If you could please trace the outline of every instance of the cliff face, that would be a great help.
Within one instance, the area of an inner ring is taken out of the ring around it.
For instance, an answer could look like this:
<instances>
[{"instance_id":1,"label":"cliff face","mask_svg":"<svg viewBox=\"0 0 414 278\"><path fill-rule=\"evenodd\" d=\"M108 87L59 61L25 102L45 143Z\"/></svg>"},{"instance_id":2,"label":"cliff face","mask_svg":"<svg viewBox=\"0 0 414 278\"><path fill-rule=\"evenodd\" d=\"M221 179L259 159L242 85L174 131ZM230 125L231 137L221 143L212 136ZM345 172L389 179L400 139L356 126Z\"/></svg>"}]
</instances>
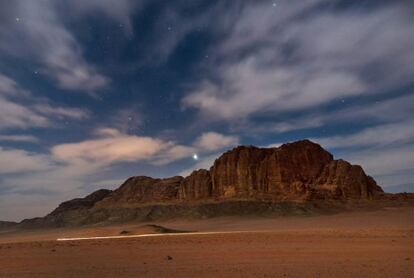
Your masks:
<instances>
[{"instance_id":1,"label":"cliff face","mask_svg":"<svg viewBox=\"0 0 414 278\"><path fill-rule=\"evenodd\" d=\"M210 171L202 170L202 175L197 171L185 179L180 190L185 193L179 195L181 199L190 200L197 199L193 192L203 192L203 197L223 199L240 198L291 199L321 199L339 198L366 199L371 197L382 190L371 177L367 176L361 167L342 160L333 160L333 156L317 144L307 140L283 145L278 148L259 148L251 146L241 146L225 153L216 160ZM211 186L211 193L206 195L209 191Z\"/></svg>"},{"instance_id":2,"label":"cliff face","mask_svg":"<svg viewBox=\"0 0 414 278\"><path fill-rule=\"evenodd\" d=\"M178 197L179 200L199 200L211 198L213 196L212 191L212 182L211 178L210 171L203 169L195 171L189 176L184 179L183 180L180 185Z\"/></svg>"},{"instance_id":3,"label":"cliff face","mask_svg":"<svg viewBox=\"0 0 414 278\"><path fill-rule=\"evenodd\" d=\"M264 211L279 203L294 201L303 202L322 199L331 200L360 200L369 199L383 192L373 179L365 174L361 166L351 164L342 160L334 160L332 155L320 146L308 140L304 140L283 145L278 148L259 148L251 146L240 146L220 156L209 170L201 169L184 178L180 176L162 179L141 176L129 178L115 191L101 190L93 193L84 198L79 198L63 203L47 217L23 221L26 226L50 226L81 225L106 221L116 221L113 219L149 219L166 215L184 215L195 210L197 215L222 215L221 209L241 213L249 206L246 211L252 212L260 207Z\"/></svg>"},{"instance_id":4,"label":"cliff face","mask_svg":"<svg viewBox=\"0 0 414 278\"><path fill-rule=\"evenodd\" d=\"M332 155L325 151L320 146L309 141L302 141L284 145L279 148L271 149L262 149L254 147L239 147L231 151L226 153L216 160L211 170L213 185L213 192L214 196L229 198L236 196L241 197L253 197L257 194L262 195L270 195L275 197L279 197L306 193L306 187L312 185L325 166L333 160Z\"/></svg>"},{"instance_id":5,"label":"cliff face","mask_svg":"<svg viewBox=\"0 0 414 278\"><path fill-rule=\"evenodd\" d=\"M370 198L378 192L383 192L381 188L376 183L372 177L366 175L361 166L357 165L353 165L343 160L334 160L325 166L315 183L314 189L314 193L319 194L319 195L325 193L326 195L338 198L353 199L365 199Z\"/></svg>"},{"instance_id":6,"label":"cliff face","mask_svg":"<svg viewBox=\"0 0 414 278\"><path fill-rule=\"evenodd\" d=\"M371 177L367 176L361 167L342 160L334 160L332 155L319 145L307 140L286 144L278 148L259 148L251 146L241 146L225 153L216 160L210 170L203 169L195 171L187 178L175 177L164 179L155 179L148 177L133 177L129 179L116 190L94 205L99 208L110 207L121 207L155 203L209 200L247 199L270 200L352 199L369 199L382 190Z\"/></svg>"}]
</instances>

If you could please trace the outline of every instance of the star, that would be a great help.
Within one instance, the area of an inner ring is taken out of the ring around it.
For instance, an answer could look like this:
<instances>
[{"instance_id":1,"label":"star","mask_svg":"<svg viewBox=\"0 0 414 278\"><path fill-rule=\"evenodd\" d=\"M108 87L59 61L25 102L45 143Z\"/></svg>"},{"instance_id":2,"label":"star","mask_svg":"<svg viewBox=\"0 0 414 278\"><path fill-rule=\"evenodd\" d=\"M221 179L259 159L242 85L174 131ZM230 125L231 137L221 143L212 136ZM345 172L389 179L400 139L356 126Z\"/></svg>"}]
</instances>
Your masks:
<instances>
[{"instance_id":1,"label":"star","mask_svg":"<svg viewBox=\"0 0 414 278\"><path fill-rule=\"evenodd\" d=\"M193 154L193 158L194 160L198 160L199 158L197 154Z\"/></svg>"},{"instance_id":2,"label":"star","mask_svg":"<svg viewBox=\"0 0 414 278\"><path fill-rule=\"evenodd\" d=\"M16 22L19 22L21 20L19 19L21 18L17 17L15 18Z\"/></svg>"}]
</instances>

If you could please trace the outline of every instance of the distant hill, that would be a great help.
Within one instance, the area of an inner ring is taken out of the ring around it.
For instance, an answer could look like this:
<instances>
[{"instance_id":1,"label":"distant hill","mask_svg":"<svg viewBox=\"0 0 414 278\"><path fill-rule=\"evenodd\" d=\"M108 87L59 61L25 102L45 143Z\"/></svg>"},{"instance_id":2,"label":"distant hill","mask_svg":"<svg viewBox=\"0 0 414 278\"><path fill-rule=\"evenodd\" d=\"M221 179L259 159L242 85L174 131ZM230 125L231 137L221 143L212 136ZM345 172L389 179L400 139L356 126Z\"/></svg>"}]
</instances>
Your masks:
<instances>
[{"instance_id":1,"label":"distant hill","mask_svg":"<svg viewBox=\"0 0 414 278\"><path fill-rule=\"evenodd\" d=\"M13 227L17 225L19 223L14 222L4 221L0 221L0 229L5 229Z\"/></svg>"}]
</instances>

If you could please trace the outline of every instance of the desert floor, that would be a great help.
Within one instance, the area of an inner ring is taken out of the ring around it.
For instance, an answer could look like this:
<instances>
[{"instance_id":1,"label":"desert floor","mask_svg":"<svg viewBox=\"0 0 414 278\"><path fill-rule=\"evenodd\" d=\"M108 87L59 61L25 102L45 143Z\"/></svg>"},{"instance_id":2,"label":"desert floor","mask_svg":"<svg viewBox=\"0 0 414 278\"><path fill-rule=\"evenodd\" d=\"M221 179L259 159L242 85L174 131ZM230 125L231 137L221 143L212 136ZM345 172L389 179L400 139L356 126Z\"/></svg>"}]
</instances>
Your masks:
<instances>
[{"instance_id":1,"label":"desert floor","mask_svg":"<svg viewBox=\"0 0 414 278\"><path fill-rule=\"evenodd\" d=\"M74 229L60 229L30 232L0 232L0 277L199 277L414 277L414 207L403 208L386 208L376 211L350 212L324 216L300 217L250 218L229 217L203 220L169 221L155 223L170 228L201 232L226 232L214 234L179 234L150 237L70 241L56 241L56 238L104 236L119 235L121 231L127 231L131 234L146 234L154 232L151 228L139 223L117 226Z\"/></svg>"}]
</instances>

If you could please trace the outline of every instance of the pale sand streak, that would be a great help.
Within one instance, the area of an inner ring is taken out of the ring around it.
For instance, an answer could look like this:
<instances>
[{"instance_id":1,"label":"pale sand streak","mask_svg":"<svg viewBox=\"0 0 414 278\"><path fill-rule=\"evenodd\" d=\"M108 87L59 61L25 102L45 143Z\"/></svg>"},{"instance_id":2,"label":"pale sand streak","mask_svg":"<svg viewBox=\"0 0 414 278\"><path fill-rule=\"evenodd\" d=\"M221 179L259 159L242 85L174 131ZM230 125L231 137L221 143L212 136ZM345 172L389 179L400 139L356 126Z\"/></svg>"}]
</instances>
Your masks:
<instances>
[{"instance_id":1,"label":"pale sand streak","mask_svg":"<svg viewBox=\"0 0 414 278\"><path fill-rule=\"evenodd\" d=\"M180 233L176 233L154 234L145 234L137 235L115 236L107 236L89 237L67 238L58 238L57 241L70 241L89 240L112 239L133 238L146 237L150 237L171 236L175 236L196 235L209 235L220 234L249 233L262 232L266 232L264 231L225 231L221 232L196 232Z\"/></svg>"}]
</instances>

